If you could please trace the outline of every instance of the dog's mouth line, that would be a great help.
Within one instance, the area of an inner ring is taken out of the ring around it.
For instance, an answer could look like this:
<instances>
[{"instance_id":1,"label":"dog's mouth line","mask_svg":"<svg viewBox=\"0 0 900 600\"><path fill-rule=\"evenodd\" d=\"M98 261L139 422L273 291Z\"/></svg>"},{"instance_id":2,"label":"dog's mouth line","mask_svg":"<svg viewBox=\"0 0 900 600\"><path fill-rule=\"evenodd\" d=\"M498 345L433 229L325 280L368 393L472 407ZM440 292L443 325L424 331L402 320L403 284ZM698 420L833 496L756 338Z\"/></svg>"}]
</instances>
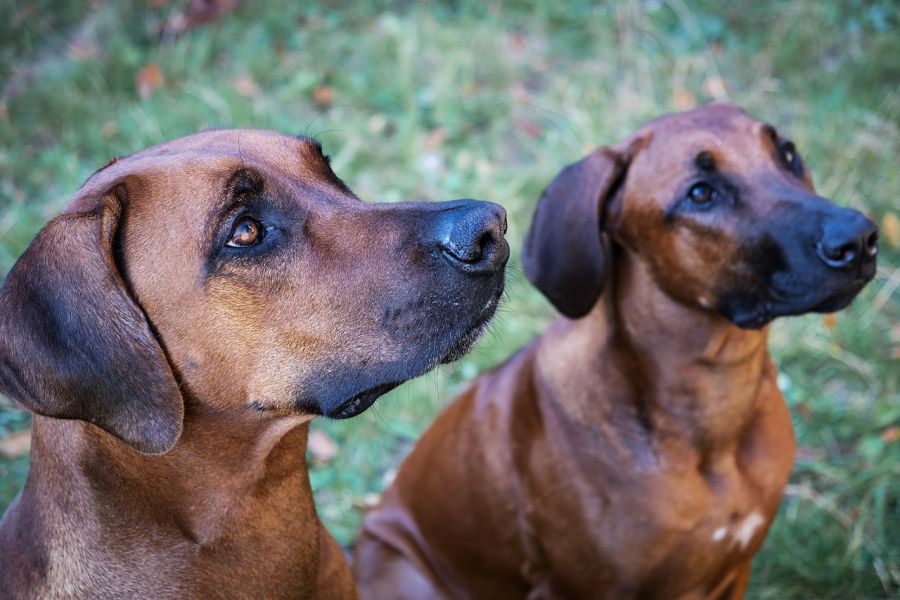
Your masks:
<instances>
[{"instance_id":1,"label":"dog's mouth line","mask_svg":"<svg viewBox=\"0 0 900 600\"><path fill-rule=\"evenodd\" d=\"M497 298L493 298L487 302L478 316L462 335L461 340L469 336L483 326L491 321L496 311L499 301Z\"/></svg>"},{"instance_id":2,"label":"dog's mouth line","mask_svg":"<svg viewBox=\"0 0 900 600\"><path fill-rule=\"evenodd\" d=\"M501 294L491 298L484 306L479 314L475 319L456 340L437 362L437 364L444 364L452 362L460 358L471 350L488 328L495 314L500 302Z\"/></svg>"},{"instance_id":3,"label":"dog's mouth line","mask_svg":"<svg viewBox=\"0 0 900 600\"><path fill-rule=\"evenodd\" d=\"M478 315L468 327L455 340L444 354L438 358L422 372L426 372L436 365L442 363L451 362L459 358L471 349L487 328L493 317L499 304L502 293L498 293L485 303ZM407 381L419 375L412 373L409 377L375 385L357 393L341 403L327 414L328 418L339 419L347 419L362 413L374 404L377 399Z\"/></svg>"},{"instance_id":4,"label":"dog's mouth line","mask_svg":"<svg viewBox=\"0 0 900 600\"><path fill-rule=\"evenodd\" d=\"M829 312L834 309L827 308L833 305L842 305L856 296L869 281L864 278L859 278L834 290L826 296L808 300L808 295L793 295L777 289L772 286L766 287L767 299L759 303L759 308L741 319L737 324L742 327L760 328L766 325L778 317L798 315L817 312Z\"/></svg>"},{"instance_id":5,"label":"dog's mouth line","mask_svg":"<svg viewBox=\"0 0 900 600\"><path fill-rule=\"evenodd\" d=\"M400 380L376 385L357 393L337 406L328 416L334 419L345 419L358 415L366 410L381 396L387 393L402 384L406 380Z\"/></svg>"},{"instance_id":6,"label":"dog's mouth line","mask_svg":"<svg viewBox=\"0 0 900 600\"><path fill-rule=\"evenodd\" d=\"M832 290L824 296L808 294L791 294L783 291L770 288L770 299L766 304L767 309L777 309L779 305L794 304L801 307L798 311L802 313L816 311L818 307L827 305L838 299L856 295L868 283L868 279L862 278L857 278Z\"/></svg>"}]
</instances>

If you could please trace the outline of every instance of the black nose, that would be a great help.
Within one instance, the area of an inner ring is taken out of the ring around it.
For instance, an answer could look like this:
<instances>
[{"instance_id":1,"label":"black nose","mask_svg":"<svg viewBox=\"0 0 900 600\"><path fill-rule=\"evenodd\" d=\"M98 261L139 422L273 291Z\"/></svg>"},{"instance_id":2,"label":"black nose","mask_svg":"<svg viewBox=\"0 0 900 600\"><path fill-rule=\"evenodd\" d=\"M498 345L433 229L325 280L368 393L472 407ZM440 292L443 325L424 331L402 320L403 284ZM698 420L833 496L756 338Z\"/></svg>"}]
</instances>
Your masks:
<instances>
[{"instance_id":1,"label":"black nose","mask_svg":"<svg viewBox=\"0 0 900 600\"><path fill-rule=\"evenodd\" d=\"M858 211L845 209L825 223L823 235L817 245L817 253L820 259L831 268L840 269L857 266L874 261L877 254L878 230L877 226Z\"/></svg>"},{"instance_id":2,"label":"black nose","mask_svg":"<svg viewBox=\"0 0 900 600\"><path fill-rule=\"evenodd\" d=\"M442 214L442 226L437 245L451 264L462 271L473 273L489 273L498 271L504 267L509 256L509 248L504 238L507 226L505 209L499 205L488 202L467 200L456 202Z\"/></svg>"}]
</instances>

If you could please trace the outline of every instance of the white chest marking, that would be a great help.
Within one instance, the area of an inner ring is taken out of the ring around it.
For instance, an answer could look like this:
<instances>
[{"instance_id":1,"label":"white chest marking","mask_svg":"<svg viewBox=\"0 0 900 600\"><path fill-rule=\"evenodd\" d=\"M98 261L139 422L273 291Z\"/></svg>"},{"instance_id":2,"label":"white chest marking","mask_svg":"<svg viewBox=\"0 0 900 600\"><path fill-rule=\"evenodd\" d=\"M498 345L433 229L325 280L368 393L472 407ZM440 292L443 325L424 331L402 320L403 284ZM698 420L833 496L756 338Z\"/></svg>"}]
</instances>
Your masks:
<instances>
[{"instance_id":1,"label":"white chest marking","mask_svg":"<svg viewBox=\"0 0 900 600\"><path fill-rule=\"evenodd\" d=\"M726 535L728 531L728 526L722 526L715 530L712 535L712 540L717 542L722 540Z\"/></svg>"},{"instance_id":2,"label":"white chest marking","mask_svg":"<svg viewBox=\"0 0 900 600\"><path fill-rule=\"evenodd\" d=\"M766 522L762 514L758 512L753 512L747 516L736 524L731 529L730 533L732 544L739 545L741 550L745 549L749 544L758 528ZM729 526L722 526L714 530L711 537L712 541L717 542L723 541L729 534Z\"/></svg>"},{"instance_id":3,"label":"white chest marking","mask_svg":"<svg viewBox=\"0 0 900 600\"><path fill-rule=\"evenodd\" d=\"M742 549L746 548L749 544L758 528L765 523L763 515L758 512L753 512L746 517L735 526L732 534L734 542L738 543Z\"/></svg>"}]
</instances>

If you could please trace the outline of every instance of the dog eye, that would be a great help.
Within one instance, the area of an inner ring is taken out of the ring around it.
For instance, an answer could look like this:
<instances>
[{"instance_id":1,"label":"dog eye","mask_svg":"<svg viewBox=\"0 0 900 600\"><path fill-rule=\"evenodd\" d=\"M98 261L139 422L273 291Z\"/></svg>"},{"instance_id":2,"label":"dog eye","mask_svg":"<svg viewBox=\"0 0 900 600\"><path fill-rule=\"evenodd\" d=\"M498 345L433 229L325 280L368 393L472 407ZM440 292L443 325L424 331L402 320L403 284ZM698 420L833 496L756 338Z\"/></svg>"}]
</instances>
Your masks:
<instances>
[{"instance_id":1,"label":"dog eye","mask_svg":"<svg viewBox=\"0 0 900 600\"><path fill-rule=\"evenodd\" d=\"M788 164L792 164L796 159L796 155L792 148L787 144L782 150L783 158Z\"/></svg>"},{"instance_id":2,"label":"dog eye","mask_svg":"<svg viewBox=\"0 0 900 600\"><path fill-rule=\"evenodd\" d=\"M233 228L226 246L237 247L247 247L255 245L261 242L265 231L263 225L251 216L242 216L236 222Z\"/></svg>"},{"instance_id":3,"label":"dog eye","mask_svg":"<svg viewBox=\"0 0 900 600\"><path fill-rule=\"evenodd\" d=\"M793 166L797 159L797 155L793 143L787 142L782 146L781 150L783 159L789 166Z\"/></svg>"},{"instance_id":4,"label":"dog eye","mask_svg":"<svg viewBox=\"0 0 900 600\"><path fill-rule=\"evenodd\" d=\"M688 192L687 198L694 206L708 206L717 198L717 191L709 184L702 182L692 186Z\"/></svg>"},{"instance_id":5,"label":"dog eye","mask_svg":"<svg viewBox=\"0 0 900 600\"><path fill-rule=\"evenodd\" d=\"M786 141L780 147L780 151L781 157L788 169L799 176L802 172L801 162L795 146L792 142Z\"/></svg>"}]
</instances>

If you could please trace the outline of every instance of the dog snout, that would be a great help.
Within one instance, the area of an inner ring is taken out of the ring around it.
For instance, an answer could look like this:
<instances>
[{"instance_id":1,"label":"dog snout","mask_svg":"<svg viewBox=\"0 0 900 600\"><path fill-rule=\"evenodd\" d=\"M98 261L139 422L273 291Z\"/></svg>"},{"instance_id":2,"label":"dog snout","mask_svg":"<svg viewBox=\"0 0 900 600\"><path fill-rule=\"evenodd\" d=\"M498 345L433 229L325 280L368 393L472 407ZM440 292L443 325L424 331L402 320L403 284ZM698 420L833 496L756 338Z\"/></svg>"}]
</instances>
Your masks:
<instances>
[{"instance_id":1,"label":"dog snout","mask_svg":"<svg viewBox=\"0 0 900 600\"><path fill-rule=\"evenodd\" d=\"M471 273L493 273L503 269L509 256L509 247L504 237L507 227L506 213L503 207L493 203L478 201L460 201L458 205L442 214L444 221L438 241L438 245L446 258L457 269Z\"/></svg>"},{"instance_id":2,"label":"dog snout","mask_svg":"<svg viewBox=\"0 0 900 600\"><path fill-rule=\"evenodd\" d=\"M817 245L817 254L820 260L832 269L847 269L862 266L875 260L878 248L878 228L874 223L856 210L844 209L838 214L833 216L824 224L822 236Z\"/></svg>"}]
</instances>

